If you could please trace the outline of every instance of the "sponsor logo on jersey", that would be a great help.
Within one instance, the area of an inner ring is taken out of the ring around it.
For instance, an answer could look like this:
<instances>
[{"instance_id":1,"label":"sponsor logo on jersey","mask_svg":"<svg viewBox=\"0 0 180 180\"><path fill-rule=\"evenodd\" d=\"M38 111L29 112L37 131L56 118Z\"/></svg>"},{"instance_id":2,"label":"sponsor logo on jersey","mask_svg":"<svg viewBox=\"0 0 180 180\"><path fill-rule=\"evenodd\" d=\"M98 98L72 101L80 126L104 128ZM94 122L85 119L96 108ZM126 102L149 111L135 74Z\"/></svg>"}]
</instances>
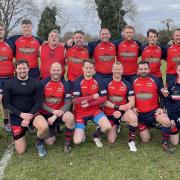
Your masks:
<instances>
[{"instance_id":1,"label":"sponsor logo on jersey","mask_svg":"<svg viewBox=\"0 0 180 180\"><path fill-rule=\"evenodd\" d=\"M4 61L9 59L8 58L7 56L1 56L0 54L0 61Z\"/></svg>"},{"instance_id":2,"label":"sponsor logo on jersey","mask_svg":"<svg viewBox=\"0 0 180 180\"><path fill-rule=\"evenodd\" d=\"M126 58L132 58L136 57L136 53L134 52L120 52L120 56Z\"/></svg>"},{"instance_id":3,"label":"sponsor logo on jersey","mask_svg":"<svg viewBox=\"0 0 180 180\"><path fill-rule=\"evenodd\" d=\"M151 58L146 58L145 61L148 61L150 63L158 63L160 60L160 58L150 57Z\"/></svg>"},{"instance_id":4,"label":"sponsor logo on jersey","mask_svg":"<svg viewBox=\"0 0 180 180\"><path fill-rule=\"evenodd\" d=\"M148 93L137 93L136 96L136 98L143 100L147 100L152 99L153 95L154 94Z\"/></svg>"},{"instance_id":5,"label":"sponsor logo on jersey","mask_svg":"<svg viewBox=\"0 0 180 180\"><path fill-rule=\"evenodd\" d=\"M180 56L176 56L178 57L173 57L172 60L173 61L176 63L180 62Z\"/></svg>"},{"instance_id":6,"label":"sponsor logo on jersey","mask_svg":"<svg viewBox=\"0 0 180 180\"><path fill-rule=\"evenodd\" d=\"M72 62L76 64L82 64L84 60L85 59L76 58L70 57L67 59L71 62Z\"/></svg>"},{"instance_id":7,"label":"sponsor logo on jersey","mask_svg":"<svg viewBox=\"0 0 180 180\"><path fill-rule=\"evenodd\" d=\"M109 100L112 102L122 102L124 98L121 96L109 96Z\"/></svg>"},{"instance_id":8,"label":"sponsor logo on jersey","mask_svg":"<svg viewBox=\"0 0 180 180\"><path fill-rule=\"evenodd\" d=\"M99 56L100 61L112 61L114 58L114 56L106 55L102 55L104 56Z\"/></svg>"},{"instance_id":9,"label":"sponsor logo on jersey","mask_svg":"<svg viewBox=\"0 0 180 180\"><path fill-rule=\"evenodd\" d=\"M19 51L23 54L32 54L37 50L34 48L19 48Z\"/></svg>"}]
</instances>

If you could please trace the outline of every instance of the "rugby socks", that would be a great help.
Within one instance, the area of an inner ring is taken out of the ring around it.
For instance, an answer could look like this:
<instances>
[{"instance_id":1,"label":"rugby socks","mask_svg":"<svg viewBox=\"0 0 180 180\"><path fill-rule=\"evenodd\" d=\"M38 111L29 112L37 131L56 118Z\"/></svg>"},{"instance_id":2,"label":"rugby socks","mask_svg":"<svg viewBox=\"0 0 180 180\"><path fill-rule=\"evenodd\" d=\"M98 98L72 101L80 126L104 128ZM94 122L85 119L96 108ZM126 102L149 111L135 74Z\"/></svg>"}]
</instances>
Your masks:
<instances>
[{"instance_id":1,"label":"rugby socks","mask_svg":"<svg viewBox=\"0 0 180 180\"><path fill-rule=\"evenodd\" d=\"M72 141L73 134L74 130L74 128L72 129L65 127L64 136L65 134L65 145L70 145Z\"/></svg>"},{"instance_id":2,"label":"rugby socks","mask_svg":"<svg viewBox=\"0 0 180 180\"><path fill-rule=\"evenodd\" d=\"M162 126L161 128L162 134L162 143L167 142L169 141L170 131L170 127L166 127Z\"/></svg>"},{"instance_id":3,"label":"rugby socks","mask_svg":"<svg viewBox=\"0 0 180 180\"><path fill-rule=\"evenodd\" d=\"M137 131L137 127L131 126L133 125L128 125L129 132L128 136L128 140L129 142L134 141L135 141L135 139Z\"/></svg>"},{"instance_id":4,"label":"rugby socks","mask_svg":"<svg viewBox=\"0 0 180 180\"><path fill-rule=\"evenodd\" d=\"M36 145L39 145L44 144L44 139L37 137L36 140Z\"/></svg>"},{"instance_id":5,"label":"rugby socks","mask_svg":"<svg viewBox=\"0 0 180 180\"><path fill-rule=\"evenodd\" d=\"M94 132L93 134L93 138L99 138L103 133L100 126L98 126Z\"/></svg>"}]
</instances>

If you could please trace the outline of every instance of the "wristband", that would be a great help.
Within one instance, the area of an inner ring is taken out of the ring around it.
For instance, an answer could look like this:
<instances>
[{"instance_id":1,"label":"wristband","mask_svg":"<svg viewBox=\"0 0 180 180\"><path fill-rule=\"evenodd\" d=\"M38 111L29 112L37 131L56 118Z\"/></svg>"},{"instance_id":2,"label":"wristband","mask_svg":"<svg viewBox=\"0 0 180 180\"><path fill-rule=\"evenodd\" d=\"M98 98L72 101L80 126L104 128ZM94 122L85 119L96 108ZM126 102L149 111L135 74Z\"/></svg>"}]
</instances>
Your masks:
<instances>
[{"instance_id":1,"label":"wristband","mask_svg":"<svg viewBox=\"0 0 180 180\"><path fill-rule=\"evenodd\" d=\"M115 104L114 106L114 110L119 110L119 106Z\"/></svg>"}]
</instances>

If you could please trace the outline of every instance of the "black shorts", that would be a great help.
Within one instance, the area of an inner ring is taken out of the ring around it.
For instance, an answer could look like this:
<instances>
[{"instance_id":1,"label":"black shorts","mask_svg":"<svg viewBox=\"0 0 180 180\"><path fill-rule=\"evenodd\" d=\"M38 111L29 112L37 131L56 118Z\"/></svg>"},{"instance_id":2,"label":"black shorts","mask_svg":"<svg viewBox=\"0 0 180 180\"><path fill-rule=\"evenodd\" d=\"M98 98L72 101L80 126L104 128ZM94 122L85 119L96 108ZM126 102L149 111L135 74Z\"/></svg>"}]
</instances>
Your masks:
<instances>
[{"instance_id":1,"label":"black shorts","mask_svg":"<svg viewBox=\"0 0 180 180\"><path fill-rule=\"evenodd\" d=\"M58 117L55 122L51 125L49 125L49 129L48 138L53 137L56 135L55 130L57 126L58 128L59 123L63 123L62 118L63 117ZM52 114L41 114L46 120L46 122L48 118L52 116Z\"/></svg>"},{"instance_id":2,"label":"black shorts","mask_svg":"<svg viewBox=\"0 0 180 180\"><path fill-rule=\"evenodd\" d=\"M149 128L153 128L155 126L156 120L155 114L156 110L151 111L146 113L139 113L138 118L138 123L141 124L145 125Z\"/></svg>"},{"instance_id":3,"label":"black shorts","mask_svg":"<svg viewBox=\"0 0 180 180\"><path fill-rule=\"evenodd\" d=\"M119 118L115 118L115 117L111 115L107 115L107 117L110 122L112 126L117 125L119 126L120 124L121 117Z\"/></svg>"}]
</instances>

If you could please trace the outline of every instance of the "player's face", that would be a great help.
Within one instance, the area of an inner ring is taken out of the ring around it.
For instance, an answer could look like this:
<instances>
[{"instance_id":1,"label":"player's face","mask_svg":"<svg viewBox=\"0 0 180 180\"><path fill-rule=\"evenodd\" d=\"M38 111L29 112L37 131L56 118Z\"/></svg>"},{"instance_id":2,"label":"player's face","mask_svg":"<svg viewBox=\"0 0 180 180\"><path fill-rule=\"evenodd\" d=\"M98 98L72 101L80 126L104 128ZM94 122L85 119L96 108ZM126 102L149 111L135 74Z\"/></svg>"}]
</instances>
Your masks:
<instances>
[{"instance_id":1,"label":"player's face","mask_svg":"<svg viewBox=\"0 0 180 180\"><path fill-rule=\"evenodd\" d=\"M21 31L22 35L27 36L31 36L32 34L32 25L30 24L22 24L21 27Z\"/></svg>"},{"instance_id":2,"label":"player's face","mask_svg":"<svg viewBox=\"0 0 180 180\"><path fill-rule=\"evenodd\" d=\"M95 72L94 65L87 62L86 62L82 68L84 75L84 76L88 78L93 76Z\"/></svg>"},{"instance_id":3,"label":"player's face","mask_svg":"<svg viewBox=\"0 0 180 180\"><path fill-rule=\"evenodd\" d=\"M100 38L102 42L108 42L111 36L111 35L108 29L102 29L100 33Z\"/></svg>"},{"instance_id":4,"label":"player's face","mask_svg":"<svg viewBox=\"0 0 180 180\"><path fill-rule=\"evenodd\" d=\"M175 44L180 44L180 30L176 30L174 33L174 38Z\"/></svg>"},{"instance_id":5,"label":"player's face","mask_svg":"<svg viewBox=\"0 0 180 180\"><path fill-rule=\"evenodd\" d=\"M179 64L176 70L177 73L179 78L180 78L180 66Z\"/></svg>"},{"instance_id":6,"label":"player's face","mask_svg":"<svg viewBox=\"0 0 180 180\"><path fill-rule=\"evenodd\" d=\"M0 40L4 39L5 35L5 30L1 25L0 27Z\"/></svg>"},{"instance_id":7,"label":"player's face","mask_svg":"<svg viewBox=\"0 0 180 180\"><path fill-rule=\"evenodd\" d=\"M155 34L151 32L150 31L148 38L147 38L149 42L150 45L156 45L156 44L158 40L158 36Z\"/></svg>"},{"instance_id":8,"label":"player's face","mask_svg":"<svg viewBox=\"0 0 180 180\"><path fill-rule=\"evenodd\" d=\"M49 44L53 46L58 44L59 42L59 35L57 33L51 32L49 35L48 40Z\"/></svg>"},{"instance_id":9,"label":"player's face","mask_svg":"<svg viewBox=\"0 0 180 180\"><path fill-rule=\"evenodd\" d=\"M84 43L84 36L80 33L76 33L73 38L74 42L77 47L82 47Z\"/></svg>"},{"instance_id":10,"label":"player's face","mask_svg":"<svg viewBox=\"0 0 180 180\"><path fill-rule=\"evenodd\" d=\"M130 41L133 39L134 34L134 30L131 28L125 28L123 32L123 36L125 40Z\"/></svg>"},{"instance_id":11,"label":"player's face","mask_svg":"<svg viewBox=\"0 0 180 180\"><path fill-rule=\"evenodd\" d=\"M55 64L53 65L52 65L50 70L51 78L52 80L57 81L61 78L61 72L62 74L61 66L59 64Z\"/></svg>"},{"instance_id":12,"label":"player's face","mask_svg":"<svg viewBox=\"0 0 180 180\"><path fill-rule=\"evenodd\" d=\"M123 68L121 64L120 65L114 64L112 68L113 77L117 79L121 79L121 77L123 73Z\"/></svg>"},{"instance_id":13,"label":"player's face","mask_svg":"<svg viewBox=\"0 0 180 180\"><path fill-rule=\"evenodd\" d=\"M24 64L19 64L16 68L17 78L22 80L27 79L28 75L29 69L26 63L22 63Z\"/></svg>"},{"instance_id":14,"label":"player's face","mask_svg":"<svg viewBox=\"0 0 180 180\"><path fill-rule=\"evenodd\" d=\"M148 64L140 64L138 67L138 75L140 75L142 77L147 77L148 76L150 72L150 68L149 68Z\"/></svg>"}]
</instances>

